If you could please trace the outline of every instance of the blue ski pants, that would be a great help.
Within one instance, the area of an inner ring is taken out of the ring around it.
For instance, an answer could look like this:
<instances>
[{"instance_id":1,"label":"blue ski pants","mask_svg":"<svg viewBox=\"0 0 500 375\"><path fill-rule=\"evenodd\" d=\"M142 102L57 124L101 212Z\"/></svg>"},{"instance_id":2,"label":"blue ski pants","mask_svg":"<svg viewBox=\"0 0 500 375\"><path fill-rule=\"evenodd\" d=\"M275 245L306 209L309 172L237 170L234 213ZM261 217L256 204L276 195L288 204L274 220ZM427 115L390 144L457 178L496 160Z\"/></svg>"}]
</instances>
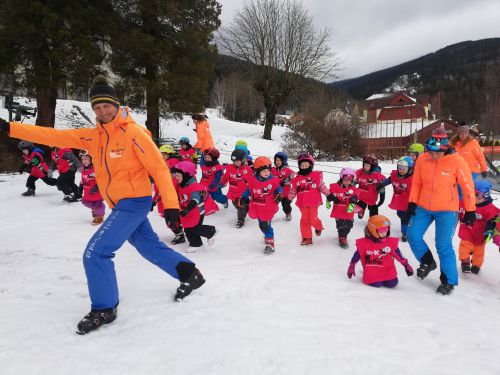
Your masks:
<instances>
[{"instance_id":1,"label":"blue ski pants","mask_svg":"<svg viewBox=\"0 0 500 375\"><path fill-rule=\"evenodd\" d=\"M153 230L147 218L152 202L151 197L143 197L139 198L129 198L120 200L110 214L90 240L84 252L83 260L91 302L91 309L100 310L114 307L119 303L118 289L113 259L117 250L127 241L146 259L173 277L179 279L176 267L180 262L193 263L160 241L158 236Z\"/></svg>"},{"instance_id":2,"label":"blue ski pants","mask_svg":"<svg viewBox=\"0 0 500 375\"><path fill-rule=\"evenodd\" d=\"M424 235L427 230L434 220L435 224L435 244L439 258L441 271L446 277L450 285L458 285L458 276L456 259L456 255L453 248L452 240L456 226L458 213L454 211L430 211L417 206L415 215L410 220L408 228L407 236L410 247L416 258L420 262L423 255L430 250L424 239Z\"/></svg>"}]
</instances>

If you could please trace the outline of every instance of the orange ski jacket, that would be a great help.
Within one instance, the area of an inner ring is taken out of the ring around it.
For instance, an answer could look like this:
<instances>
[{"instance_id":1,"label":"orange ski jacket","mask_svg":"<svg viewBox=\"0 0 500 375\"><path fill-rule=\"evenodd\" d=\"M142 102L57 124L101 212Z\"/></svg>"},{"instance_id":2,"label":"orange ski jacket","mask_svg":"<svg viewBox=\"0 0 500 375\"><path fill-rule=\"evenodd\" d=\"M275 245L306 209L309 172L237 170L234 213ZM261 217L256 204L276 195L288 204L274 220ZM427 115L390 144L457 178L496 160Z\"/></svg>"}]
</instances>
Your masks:
<instances>
[{"instance_id":1,"label":"orange ski jacket","mask_svg":"<svg viewBox=\"0 0 500 375\"><path fill-rule=\"evenodd\" d=\"M446 155L438 160L433 160L427 152L419 156L415 167L409 201L415 203L419 206L427 210L434 211L459 211L459 202L457 186L457 181L461 188L463 193L464 206L466 211L475 211L475 196L474 185L471 173L466 163L462 157L455 153Z\"/></svg>"}]
</instances>

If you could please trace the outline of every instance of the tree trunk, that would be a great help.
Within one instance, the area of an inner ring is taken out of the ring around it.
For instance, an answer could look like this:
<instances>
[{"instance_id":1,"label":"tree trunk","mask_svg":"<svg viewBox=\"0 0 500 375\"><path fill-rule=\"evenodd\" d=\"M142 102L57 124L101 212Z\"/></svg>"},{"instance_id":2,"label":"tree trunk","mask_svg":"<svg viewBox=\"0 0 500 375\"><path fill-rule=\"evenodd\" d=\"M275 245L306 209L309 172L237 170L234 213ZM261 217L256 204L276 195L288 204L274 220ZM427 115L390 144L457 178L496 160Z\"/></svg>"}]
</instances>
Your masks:
<instances>
[{"instance_id":1,"label":"tree trunk","mask_svg":"<svg viewBox=\"0 0 500 375\"><path fill-rule=\"evenodd\" d=\"M147 114L146 125L147 129L151 132L154 142L158 144L160 136L159 125L159 97L157 85L155 80L156 76L156 72L155 68L146 68L146 76L148 76L148 80L146 84L146 104Z\"/></svg>"},{"instance_id":2,"label":"tree trunk","mask_svg":"<svg viewBox=\"0 0 500 375\"><path fill-rule=\"evenodd\" d=\"M275 118L277 111L277 107L274 102L266 101L265 102L266 113L265 118L265 125L263 137L264 139L271 140L271 134L275 119Z\"/></svg>"},{"instance_id":3,"label":"tree trunk","mask_svg":"<svg viewBox=\"0 0 500 375\"><path fill-rule=\"evenodd\" d=\"M36 87L36 92L37 110L36 125L47 127L54 127L55 121L55 114L57 94L57 90L53 90L40 88Z\"/></svg>"}]
</instances>

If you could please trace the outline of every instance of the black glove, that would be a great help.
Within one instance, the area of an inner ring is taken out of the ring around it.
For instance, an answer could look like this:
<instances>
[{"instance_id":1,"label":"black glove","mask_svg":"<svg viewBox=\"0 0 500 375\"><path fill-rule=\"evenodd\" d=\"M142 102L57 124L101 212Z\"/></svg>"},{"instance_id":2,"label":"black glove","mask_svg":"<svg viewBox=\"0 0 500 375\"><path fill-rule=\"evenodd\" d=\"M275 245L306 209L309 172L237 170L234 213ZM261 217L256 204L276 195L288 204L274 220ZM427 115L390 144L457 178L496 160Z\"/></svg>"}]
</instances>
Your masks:
<instances>
[{"instance_id":1,"label":"black glove","mask_svg":"<svg viewBox=\"0 0 500 375\"><path fill-rule=\"evenodd\" d=\"M484 180L488 175L488 172L487 171L483 171L482 173L481 171L481 175Z\"/></svg>"},{"instance_id":2,"label":"black glove","mask_svg":"<svg viewBox=\"0 0 500 375\"><path fill-rule=\"evenodd\" d=\"M3 132L9 133L10 131L10 123L5 120L1 118L0 119L0 130L5 131Z\"/></svg>"},{"instance_id":3,"label":"black glove","mask_svg":"<svg viewBox=\"0 0 500 375\"><path fill-rule=\"evenodd\" d=\"M280 186L283 187L289 184L290 182L290 181L289 177L284 178L280 183Z\"/></svg>"},{"instance_id":4,"label":"black glove","mask_svg":"<svg viewBox=\"0 0 500 375\"><path fill-rule=\"evenodd\" d=\"M154 200L153 199L150 211L151 213L154 209L154 208L157 204L158 203Z\"/></svg>"},{"instance_id":5,"label":"black glove","mask_svg":"<svg viewBox=\"0 0 500 375\"><path fill-rule=\"evenodd\" d=\"M349 202L352 203L357 203L359 200L357 196L358 195L354 195L350 197Z\"/></svg>"},{"instance_id":6,"label":"black glove","mask_svg":"<svg viewBox=\"0 0 500 375\"><path fill-rule=\"evenodd\" d=\"M385 194L385 188L380 182L376 187L377 190L380 195Z\"/></svg>"},{"instance_id":7,"label":"black glove","mask_svg":"<svg viewBox=\"0 0 500 375\"><path fill-rule=\"evenodd\" d=\"M164 212L164 217L167 224L170 228L175 228L177 227L180 220L180 214L179 209L173 208L175 209L169 208L171 209L165 209Z\"/></svg>"},{"instance_id":8,"label":"black glove","mask_svg":"<svg viewBox=\"0 0 500 375\"><path fill-rule=\"evenodd\" d=\"M337 203L335 204L339 203L339 199L336 197L331 193L326 197L327 201Z\"/></svg>"},{"instance_id":9,"label":"black glove","mask_svg":"<svg viewBox=\"0 0 500 375\"><path fill-rule=\"evenodd\" d=\"M413 216L415 215L417 204L413 202L409 202L408 205L408 209L407 207L406 214L409 216L407 217Z\"/></svg>"},{"instance_id":10,"label":"black glove","mask_svg":"<svg viewBox=\"0 0 500 375\"><path fill-rule=\"evenodd\" d=\"M183 217L187 216L189 213L189 211L185 209L182 209L180 212L180 216Z\"/></svg>"},{"instance_id":11,"label":"black glove","mask_svg":"<svg viewBox=\"0 0 500 375\"><path fill-rule=\"evenodd\" d=\"M385 191L384 193L380 193L379 203L378 201L377 206L378 207L379 207L384 203L385 199Z\"/></svg>"},{"instance_id":12,"label":"black glove","mask_svg":"<svg viewBox=\"0 0 500 375\"><path fill-rule=\"evenodd\" d=\"M471 226L475 223L476 219L476 215L475 211L466 211L462 219L462 222L467 225L470 226Z\"/></svg>"}]
</instances>

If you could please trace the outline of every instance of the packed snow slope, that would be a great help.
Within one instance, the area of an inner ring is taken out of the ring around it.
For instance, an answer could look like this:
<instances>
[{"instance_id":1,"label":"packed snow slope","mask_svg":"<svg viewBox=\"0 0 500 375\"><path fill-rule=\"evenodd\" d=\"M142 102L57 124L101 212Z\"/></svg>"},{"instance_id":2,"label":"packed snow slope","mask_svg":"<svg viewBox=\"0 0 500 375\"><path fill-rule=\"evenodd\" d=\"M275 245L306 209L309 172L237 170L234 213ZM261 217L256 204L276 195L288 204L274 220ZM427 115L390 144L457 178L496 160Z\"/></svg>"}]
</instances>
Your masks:
<instances>
[{"instance_id":1,"label":"packed snow slope","mask_svg":"<svg viewBox=\"0 0 500 375\"><path fill-rule=\"evenodd\" d=\"M350 250L338 248L334 221L324 206L319 209L326 230L320 238L314 238L314 246L300 247L299 212L294 208L292 221L287 223L281 211L275 216L276 254L263 255L263 239L256 222L251 220L241 229L235 229L236 213L232 207L207 217L206 221L218 227L217 243L189 256L206 276L207 283L181 303L172 301L178 283L146 261L127 243L116 254L115 262L121 296L118 318L115 322L85 336L75 335L76 324L89 310L88 292L81 258L86 243L96 229L90 225L91 213L79 203L63 204L61 192L38 181L36 198L21 197L27 175L0 175L1 244L0 252L0 375L37 374L204 374L273 375L308 374L498 374L499 365L498 346L500 299L500 255L494 245L488 244L484 268L479 275L461 275L460 284L451 296L435 295L440 273L434 272L423 282L407 275L398 263L400 283L394 290L372 288L361 284L362 269L358 263L356 277L348 280L346 271L353 252L353 240L362 236L367 219L357 220L349 238ZM261 140L262 127L234 123L221 119L210 119L217 146L229 152L237 139L246 139L253 154L272 156L280 147L281 128L273 131L276 141ZM193 126L185 120L164 122L163 133L177 137L187 135L194 139ZM359 162L326 162L316 166L324 171L327 182L335 182L341 166L359 167ZM155 211L148 216L162 240L169 243L173 236ZM387 206L393 191L388 186L386 203L380 210L393 222L392 235L400 236L398 217ZM402 242L401 249L415 269L417 264L407 244ZM57 118L63 128L71 125L61 109ZM432 226L426 236L433 251L434 230ZM383 172L387 175L395 165L383 164ZM188 245L178 245L176 249L182 252Z\"/></svg>"}]
</instances>

